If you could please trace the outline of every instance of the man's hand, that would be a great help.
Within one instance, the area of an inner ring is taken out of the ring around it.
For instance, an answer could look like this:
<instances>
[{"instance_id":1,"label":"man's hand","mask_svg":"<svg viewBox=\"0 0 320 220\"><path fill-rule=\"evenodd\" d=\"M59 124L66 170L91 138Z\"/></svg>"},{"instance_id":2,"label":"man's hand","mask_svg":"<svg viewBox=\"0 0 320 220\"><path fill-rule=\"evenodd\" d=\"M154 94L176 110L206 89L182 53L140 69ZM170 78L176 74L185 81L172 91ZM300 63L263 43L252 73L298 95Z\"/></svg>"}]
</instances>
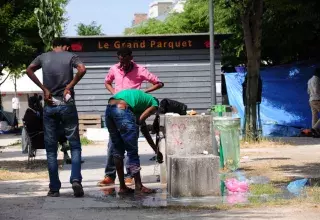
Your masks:
<instances>
[{"instance_id":1,"label":"man's hand","mask_svg":"<svg viewBox=\"0 0 320 220\"><path fill-rule=\"evenodd\" d=\"M45 89L43 90L44 94L44 101L49 105L53 105L52 97L51 93L48 89Z\"/></svg>"},{"instance_id":2,"label":"man's hand","mask_svg":"<svg viewBox=\"0 0 320 220\"><path fill-rule=\"evenodd\" d=\"M163 164L163 156L161 152L159 150L157 153L156 161L161 164L162 162Z\"/></svg>"},{"instance_id":3,"label":"man's hand","mask_svg":"<svg viewBox=\"0 0 320 220\"><path fill-rule=\"evenodd\" d=\"M63 97L66 97L67 94L71 95L71 93L70 89L66 88L65 89L63 95Z\"/></svg>"}]
</instances>

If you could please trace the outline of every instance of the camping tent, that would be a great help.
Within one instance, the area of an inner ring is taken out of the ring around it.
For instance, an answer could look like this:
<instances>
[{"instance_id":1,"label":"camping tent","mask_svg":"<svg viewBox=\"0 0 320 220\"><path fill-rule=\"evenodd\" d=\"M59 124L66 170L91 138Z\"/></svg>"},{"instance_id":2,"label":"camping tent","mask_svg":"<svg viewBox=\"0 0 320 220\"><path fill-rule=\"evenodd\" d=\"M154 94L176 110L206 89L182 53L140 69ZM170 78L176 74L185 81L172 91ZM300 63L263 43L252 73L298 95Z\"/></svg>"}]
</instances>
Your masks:
<instances>
[{"instance_id":1,"label":"camping tent","mask_svg":"<svg viewBox=\"0 0 320 220\"><path fill-rule=\"evenodd\" d=\"M320 67L320 64L300 63L302 64L296 64L279 66L261 69L261 77L263 82L261 110L261 115L263 134L265 136L299 136L301 128L307 128L311 127L311 113L309 105L309 97L307 91L307 82L312 76L316 67ZM233 73L225 73L225 76L229 101L230 105L234 106L238 109L243 127L244 117L244 109L242 95L242 83L246 74L245 72L235 72Z\"/></svg>"}]
</instances>

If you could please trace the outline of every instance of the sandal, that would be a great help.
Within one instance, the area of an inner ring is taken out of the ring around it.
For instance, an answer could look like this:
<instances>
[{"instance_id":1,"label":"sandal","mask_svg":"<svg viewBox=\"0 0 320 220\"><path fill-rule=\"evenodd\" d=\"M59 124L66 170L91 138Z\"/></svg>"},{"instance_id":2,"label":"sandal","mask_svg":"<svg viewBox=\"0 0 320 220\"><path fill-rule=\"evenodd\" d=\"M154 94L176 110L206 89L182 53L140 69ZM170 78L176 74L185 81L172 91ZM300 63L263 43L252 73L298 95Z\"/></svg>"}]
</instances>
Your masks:
<instances>
[{"instance_id":1,"label":"sandal","mask_svg":"<svg viewBox=\"0 0 320 220\"><path fill-rule=\"evenodd\" d=\"M118 193L120 195L127 195L132 194L136 191L135 190L128 187L125 189L120 189Z\"/></svg>"},{"instance_id":2,"label":"sandal","mask_svg":"<svg viewBox=\"0 0 320 220\"><path fill-rule=\"evenodd\" d=\"M152 194L157 192L156 189L150 189L143 186L141 189L136 189L135 192L145 194Z\"/></svg>"}]
</instances>

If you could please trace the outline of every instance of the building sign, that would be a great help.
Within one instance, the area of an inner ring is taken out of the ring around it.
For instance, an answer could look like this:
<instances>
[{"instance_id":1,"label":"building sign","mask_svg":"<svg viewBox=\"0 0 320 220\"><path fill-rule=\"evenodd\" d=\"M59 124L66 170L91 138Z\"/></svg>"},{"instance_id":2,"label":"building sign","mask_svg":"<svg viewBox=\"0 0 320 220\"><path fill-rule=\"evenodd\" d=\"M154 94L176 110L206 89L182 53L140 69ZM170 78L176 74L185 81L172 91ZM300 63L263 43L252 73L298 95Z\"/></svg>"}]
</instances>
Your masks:
<instances>
[{"instance_id":1,"label":"building sign","mask_svg":"<svg viewBox=\"0 0 320 220\"><path fill-rule=\"evenodd\" d=\"M168 36L150 37L146 36L136 37L138 36L130 37L122 37L116 38L112 37L90 38L71 38L72 43L71 47L72 51L77 52L86 52L109 51L115 51L122 47L127 47L133 50L173 50L196 49L206 49L210 48L209 35L178 35L176 36ZM215 42L215 48L220 48L220 42L226 35L217 35Z\"/></svg>"}]
</instances>

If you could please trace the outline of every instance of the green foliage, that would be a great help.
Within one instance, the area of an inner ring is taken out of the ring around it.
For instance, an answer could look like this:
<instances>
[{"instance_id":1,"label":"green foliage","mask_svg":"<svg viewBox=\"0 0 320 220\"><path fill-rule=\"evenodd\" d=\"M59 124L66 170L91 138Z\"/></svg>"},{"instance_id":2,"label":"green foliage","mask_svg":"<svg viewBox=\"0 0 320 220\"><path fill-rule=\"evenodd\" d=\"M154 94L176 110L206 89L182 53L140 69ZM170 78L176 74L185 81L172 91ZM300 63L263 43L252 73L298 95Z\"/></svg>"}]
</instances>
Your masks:
<instances>
[{"instance_id":1,"label":"green foliage","mask_svg":"<svg viewBox=\"0 0 320 220\"><path fill-rule=\"evenodd\" d=\"M141 25L138 26L126 31L125 34L136 34L140 35L151 34L167 34L190 33L205 33L209 32L209 7L208 0L190 0L186 2L183 13L171 13L163 22L155 19L151 19ZM230 8L226 7L225 0L215 0L215 11L214 15L215 29L215 33L226 34L233 34L229 40L222 43L223 63L236 65L245 62L243 37L240 20L232 13Z\"/></svg>"},{"instance_id":2,"label":"green foliage","mask_svg":"<svg viewBox=\"0 0 320 220\"><path fill-rule=\"evenodd\" d=\"M82 146L86 146L91 144L94 142L90 140L86 137L82 136L80 139L81 144Z\"/></svg>"},{"instance_id":3,"label":"green foliage","mask_svg":"<svg viewBox=\"0 0 320 220\"><path fill-rule=\"evenodd\" d=\"M0 6L0 63L4 63L9 70L13 73L17 73L19 75L23 66L31 61L35 53L41 51L43 46L41 39L38 35L37 30L38 30L37 25L36 19L33 13L35 6L36 8L39 4L38 0L18 1L13 1L7 0L5 1L1 1Z\"/></svg>"},{"instance_id":4,"label":"green foliage","mask_svg":"<svg viewBox=\"0 0 320 220\"><path fill-rule=\"evenodd\" d=\"M306 60L319 57L320 39L320 1L316 0L294 0L264 0L264 9L262 27L262 32L261 59L273 65L287 63L299 60ZM245 7L240 3L245 1L229 0L214 0L215 11L214 12L215 33L223 34L232 33L232 37L222 43L223 65L233 65L244 64L246 61L246 52L244 44L244 38L240 14L244 12ZM133 28L125 34L164 34L187 33L204 33L209 32L209 21L208 0L188 0L182 13L178 14L170 14L165 21L149 20L141 25Z\"/></svg>"},{"instance_id":5,"label":"green foliage","mask_svg":"<svg viewBox=\"0 0 320 220\"><path fill-rule=\"evenodd\" d=\"M36 16L39 30L39 35L43 41L46 50L50 50L53 39L62 35L63 31L63 27L64 23L67 20L63 17L65 12L64 7L67 3L67 0L39 0L40 4L38 8L35 8L34 12Z\"/></svg>"},{"instance_id":6,"label":"green foliage","mask_svg":"<svg viewBox=\"0 0 320 220\"><path fill-rule=\"evenodd\" d=\"M316 0L310 0L306 1L300 0L283 0L279 1L275 0L265 0L265 10L263 20L262 55L262 59L272 61L272 64L278 64L287 63L299 60L306 60L319 57L320 41L320 1Z\"/></svg>"},{"instance_id":7,"label":"green foliage","mask_svg":"<svg viewBox=\"0 0 320 220\"><path fill-rule=\"evenodd\" d=\"M77 28L77 34L80 36L87 36L100 35L104 35L102 31L102 25L96 25L98 24L94 21L87 25L86 24L80 23L76 26Z\"/></svg>"}]
</instances>

